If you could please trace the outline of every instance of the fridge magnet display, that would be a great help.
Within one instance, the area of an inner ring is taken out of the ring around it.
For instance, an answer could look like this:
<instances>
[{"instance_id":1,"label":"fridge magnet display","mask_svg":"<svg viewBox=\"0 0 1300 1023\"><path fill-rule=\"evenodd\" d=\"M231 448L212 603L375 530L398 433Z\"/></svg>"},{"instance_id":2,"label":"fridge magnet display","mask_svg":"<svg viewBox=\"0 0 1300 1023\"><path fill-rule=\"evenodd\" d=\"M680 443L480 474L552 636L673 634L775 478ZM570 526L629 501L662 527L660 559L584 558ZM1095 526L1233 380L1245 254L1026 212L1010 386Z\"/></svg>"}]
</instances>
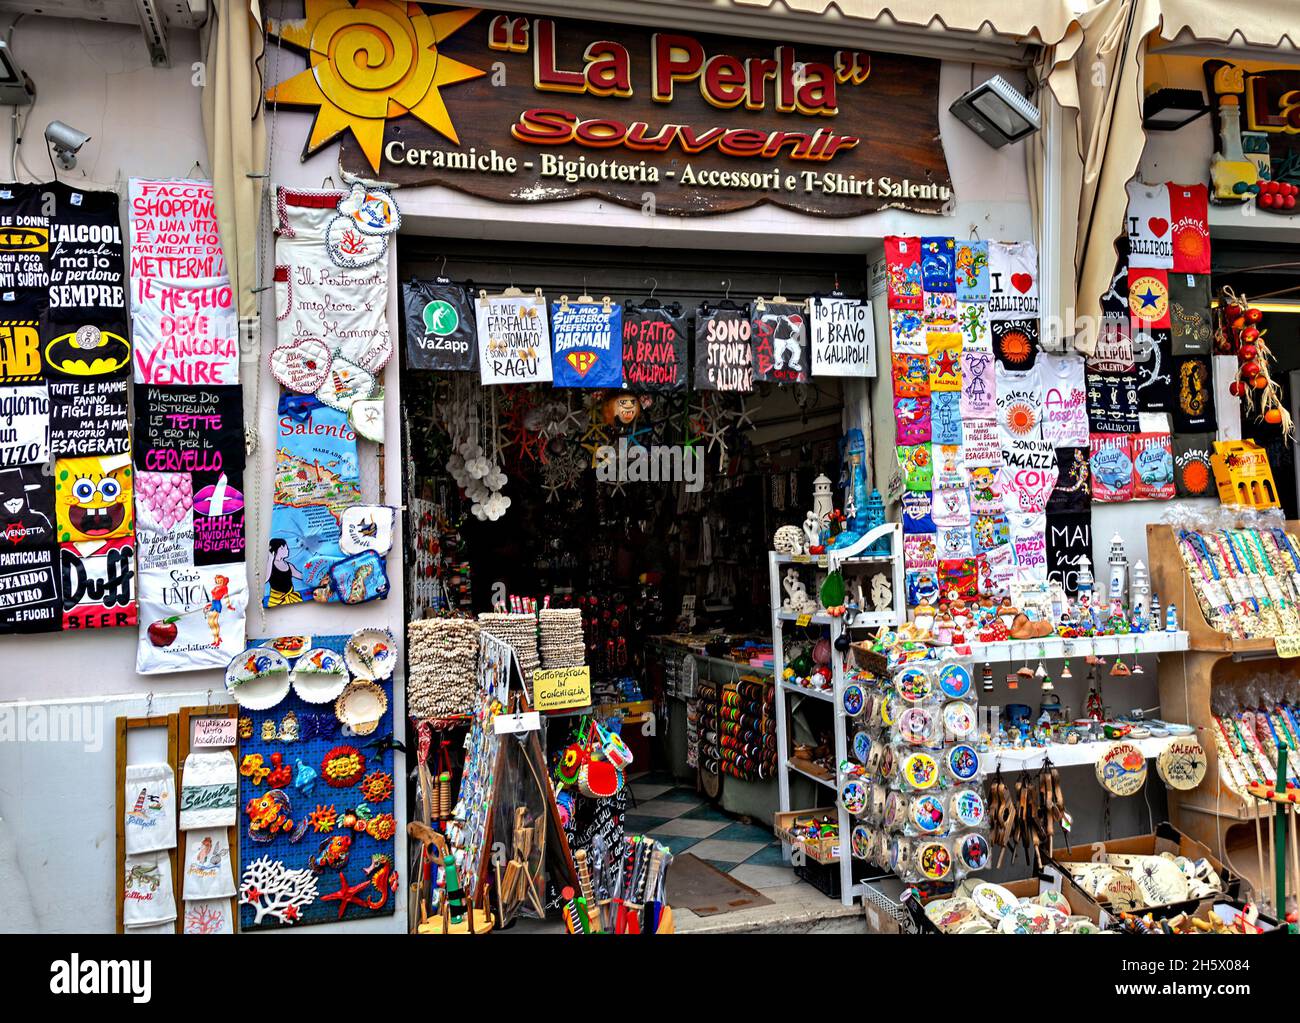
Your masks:
<instances>
[{"instance_id":1,"label":"fridge magnet display","mask_svg":"<svg viewBox=\"0 0 1300 1023\"><path fill-rule=\"evenodd\" d=\"M623 338L622 307L612 304L607 296L600 302L579 300L571 303L565 295L551 306L551 334L553 349L552 365L555 387L594 388L620 388L623 380L622 351Z\"/></svg>"}]
</instances>

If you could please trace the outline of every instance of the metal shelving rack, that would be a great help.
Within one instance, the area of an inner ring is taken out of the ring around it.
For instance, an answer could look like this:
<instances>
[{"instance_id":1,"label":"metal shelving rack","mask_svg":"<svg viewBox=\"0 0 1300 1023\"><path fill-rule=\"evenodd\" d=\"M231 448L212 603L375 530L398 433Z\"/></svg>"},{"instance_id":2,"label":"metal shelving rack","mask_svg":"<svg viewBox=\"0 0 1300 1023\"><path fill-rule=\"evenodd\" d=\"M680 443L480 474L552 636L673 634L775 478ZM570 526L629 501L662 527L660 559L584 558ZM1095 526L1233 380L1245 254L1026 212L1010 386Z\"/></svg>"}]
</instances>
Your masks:
<instances>
[{"instance_id":1,"label":"metal shelving rack","mask_svg":"<svg viewBox=\"0 0 1300 1023\"><path fill-rule=\"evenodd\" d=\"M820 613L808 616L806 623L827 627L832 645L844 633L902 624L905 617L904 575L901 523L886 523L867 532L855 544L820 555L786 555L769 552L769 562L777 735L779 805L782 812L790 811L790 773L798 774L830 790L838 812L840 843L839 865L842 903L849 906L866 891L866 884L854 884L849 841L852 823L848 814L839 804L839 783L835 772L824 778L791 764L787 696L791 693L831 702L834 733L835 766L848 758L847 727L842 703L846 655L832 649L832 692L823 693L789 685L784 679L784 655L783 632L787 624L799 624L804 617L781 611L781 573L789 564L808 565L828 572L854 566L889 565L893 600L889 612L860 611L851 625L846 626L843 619ZM881 540L888 540L889 554L864 554ZM789 845L783 842L783 856L788 863L791 853Z\"/></svg>"}]
</instances>

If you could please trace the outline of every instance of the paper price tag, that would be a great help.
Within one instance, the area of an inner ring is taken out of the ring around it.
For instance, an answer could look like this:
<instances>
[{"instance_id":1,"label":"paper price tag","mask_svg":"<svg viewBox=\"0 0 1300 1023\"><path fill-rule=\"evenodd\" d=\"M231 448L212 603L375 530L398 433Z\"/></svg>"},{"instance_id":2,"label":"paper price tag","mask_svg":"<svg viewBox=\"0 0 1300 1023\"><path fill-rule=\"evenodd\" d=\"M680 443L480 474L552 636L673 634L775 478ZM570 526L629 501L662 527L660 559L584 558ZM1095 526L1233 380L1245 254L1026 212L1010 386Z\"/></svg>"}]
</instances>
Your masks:
<instances>
[{"instance_id":1,"label":"paper price tag","mask_svg":"<svg viewBox=\"0 0 1300 1023\"><path fill-rule=\"evenodd\" d=\"M811 623L811 615L807 614L801 614L795 621L796 626L801 627L805 627Z\"/></svg>"},{"instance_id":2,"label":"paper price tag","mask_svg":"<svg viewBox=\"0 0 1300 1023\"><path fill-rule=\"evenodd\" d=\"M1279 658L1291 658L1300 657L1300 635L1290 634L1275 637L1275 652Z\"/></svg>"}]
</instances>

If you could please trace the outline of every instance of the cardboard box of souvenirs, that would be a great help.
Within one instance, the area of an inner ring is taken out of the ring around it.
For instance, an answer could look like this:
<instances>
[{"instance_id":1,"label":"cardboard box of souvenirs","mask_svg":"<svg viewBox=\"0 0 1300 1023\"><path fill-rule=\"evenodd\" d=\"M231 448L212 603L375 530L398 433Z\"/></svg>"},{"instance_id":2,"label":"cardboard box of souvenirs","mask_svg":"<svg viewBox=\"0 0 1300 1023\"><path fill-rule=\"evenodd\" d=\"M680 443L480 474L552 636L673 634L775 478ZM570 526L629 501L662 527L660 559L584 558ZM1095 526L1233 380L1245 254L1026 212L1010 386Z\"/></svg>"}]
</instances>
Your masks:
<instances>
[{"instance_id":1,"label":"cardboard box of souvenirs","mask_svg":"<svg viewBox=\"0 0 1300 1023\"><path fill-rule=\"evenodd\" d=\"M1057 849L1046 869L1049 876L1055 877L1057 871L1066 880L1075 877L1075 888L1103 910L1102 923L1119 914L1104 895L1087 894L1087 884L1079 880L1077 873L1094 865L1122 866L1122 856L1158 856L1167 853L1193 861L1206 860L1220 880L1219 902L1239 898L1243 880L1216 857L1207 846L1186 836L1168 822L1161 822L1152 834L1072 846ZM1195 894L1187 898L1136 906L1127 910L1143 914L1151 912L1158 917L1173 916L1180 912L1193 912L1206 900L1214 901L1215 896ZM1157 890L1164 886L1154 879Z\"/></svg>"},{"instance_id":2,"label":"cardboard box of souvenirs","mask_svg":"<svg viewBox=\"0 0 1300 1023\"><path fill-rule=\"evenodd\" d=\"M791 845L792 851L796 848L802 848L807 858L815 862L825 864L838 862L840 847L839 836L814 839L805 839L794 836L792 829L796 821L803 820L820 821L824 816L838 823L838 809L834 807L821 807L819 808L778 812L774 813L774 831L778 837Z\"/></svg>"},{"instance_id":3,"label":"cardboard box of souvenirs","mask_svg":"<svg viewBox=\"0 0 1300 1023\"><path fill-rule=\"evenodd\" d=\"M994 882L1019 899L1032 899L1047 891L1059 891L1069 904L1071 915L1085 916L1100 927L1101 908L1083 892L1075 887L1068 875L1055 874L1009 882ZM924 934L937 934L944 933L928 916L919 899L907 898L903 902L918 932ZM967 880L979 880L978 875Z\"/></svg>"}]
</instances>

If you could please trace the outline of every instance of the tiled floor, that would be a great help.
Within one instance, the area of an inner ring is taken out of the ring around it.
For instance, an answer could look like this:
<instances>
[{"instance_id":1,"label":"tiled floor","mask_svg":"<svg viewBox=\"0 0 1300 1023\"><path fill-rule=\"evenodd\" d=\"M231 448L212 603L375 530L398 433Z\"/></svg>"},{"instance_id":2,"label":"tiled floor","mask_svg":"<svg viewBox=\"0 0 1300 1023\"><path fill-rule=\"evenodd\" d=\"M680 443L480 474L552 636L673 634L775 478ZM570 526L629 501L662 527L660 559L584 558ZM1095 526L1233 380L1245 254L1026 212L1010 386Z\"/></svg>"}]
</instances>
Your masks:
<instances>
[{"instance_id":1,"label":"tiled floor","mask_svg":"<svg viewBox=\"0 0 1300 1023\"><path fill-rule=\"evenodd\" d=\"M636 805L629 807L625 826L626 834L646 834L668 846L676 854L688 851L724 872L732 874L741 882L755 888L770 888L797 883L792 868L783 863L780 843L769 828L737 821L708 802L692 788L679 786L670 775L654 772L637 777L630 784Z\"/></svg>"}]
</instances>

